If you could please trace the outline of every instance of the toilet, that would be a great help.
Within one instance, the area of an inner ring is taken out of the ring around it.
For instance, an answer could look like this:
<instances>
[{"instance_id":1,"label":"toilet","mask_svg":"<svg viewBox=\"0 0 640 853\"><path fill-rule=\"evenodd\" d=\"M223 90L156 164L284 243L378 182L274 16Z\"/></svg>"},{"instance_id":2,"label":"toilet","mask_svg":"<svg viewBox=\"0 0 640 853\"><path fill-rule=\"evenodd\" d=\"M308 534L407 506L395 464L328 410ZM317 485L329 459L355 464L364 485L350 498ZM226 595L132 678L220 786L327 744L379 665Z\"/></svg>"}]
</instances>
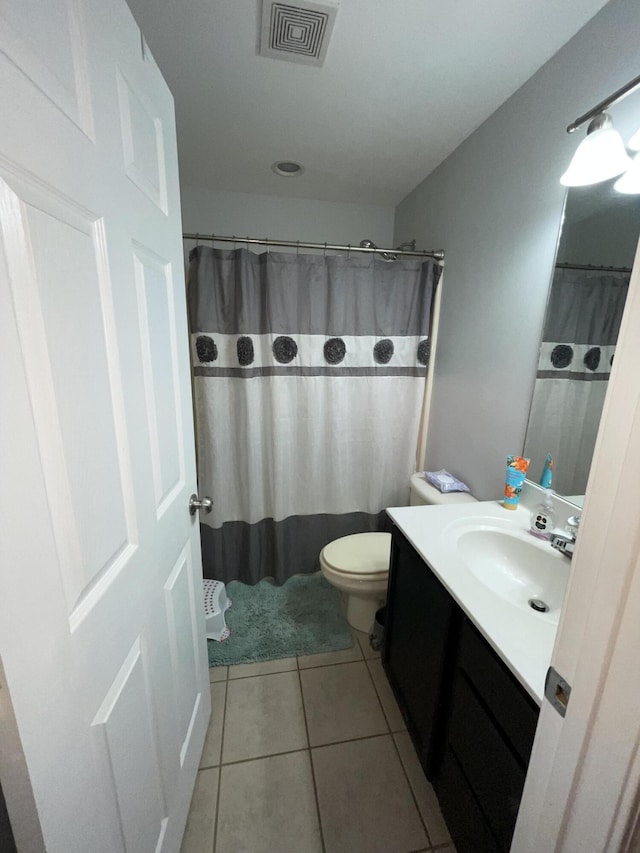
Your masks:
<instances>
[{"instance_id":1,"label":"toilet","mask_svg":"<svg viewBox=\"0 0 640 853\"><path fill-rule=\"evenodd\" d=\"M321 571L326 580L341 591L346 605L346 618L352 628L367 633L371 629L377 609L383 605L386 599L390 557L391 533L370 532L344 536L331 542L322 549L319 559ZM422 474L416 473L410 477L410 505L440 505L472 502L476 500L468 493L459 492L444 494L427 482Z\"/></svg>"}]
</instances>

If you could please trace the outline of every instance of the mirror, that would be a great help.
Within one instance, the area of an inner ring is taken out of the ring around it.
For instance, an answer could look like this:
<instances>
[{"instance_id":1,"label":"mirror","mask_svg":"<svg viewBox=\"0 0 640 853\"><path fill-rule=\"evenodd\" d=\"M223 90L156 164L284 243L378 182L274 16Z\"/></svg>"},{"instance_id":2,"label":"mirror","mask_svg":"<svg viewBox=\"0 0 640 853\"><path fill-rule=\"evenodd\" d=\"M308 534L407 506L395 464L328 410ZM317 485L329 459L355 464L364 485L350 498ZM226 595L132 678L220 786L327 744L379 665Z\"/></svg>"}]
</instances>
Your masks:
<instances>
[{"instance_id":1,"label":"mirror","mask_svg":"<svg viewBox=\"0 0 640 853\"><path fill-rule=\"evenodd\" d=\"M531 459L528 479L539 483L547 453L554 459L553 489L581 506L585 491L634 257L640 233L640 195L622 195L613 189L615 179L600 184L570 189L567 195L555 266L548 299L537 370L523 454Z\"/></svg>"}]
</instances>

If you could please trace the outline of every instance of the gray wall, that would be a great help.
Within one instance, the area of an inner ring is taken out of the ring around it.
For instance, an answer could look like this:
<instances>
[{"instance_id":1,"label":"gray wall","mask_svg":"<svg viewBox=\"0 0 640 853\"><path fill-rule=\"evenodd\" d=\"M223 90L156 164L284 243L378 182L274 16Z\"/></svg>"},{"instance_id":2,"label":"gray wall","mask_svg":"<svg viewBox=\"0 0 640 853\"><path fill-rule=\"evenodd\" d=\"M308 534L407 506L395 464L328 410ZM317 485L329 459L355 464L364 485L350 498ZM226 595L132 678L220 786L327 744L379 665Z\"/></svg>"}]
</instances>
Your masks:
<instances>
[{"instance_id":1,"label":"gray wall","mask_svg":"<svg viewBox=\"0 0 640 853\"><path fill-rule=\"evenodd\" d=\"M613 0L397 207L394 244L415 237L421 245L439 245L447 250L442 309L426 467L430 470L444 467L463 478L476 496L484 500L499 497L503 489L506 454L522 452L547 294L565 195L559 181L584 131L568 136L564 130L569 122L640 72L640 3L636 0ZM616 125L626 140L640 125L640 92L610 110Z\"/></svg>"},{"instance_id":2,"label":"gray wall","mask_svg":"<svg viewBox=\"0 0 640 853\"><path fill-rule=\"evenodd\" d=\"M616 201L623 204L612 205L606 210L572 223L566 215L557 260L572 263L628 267L632 266L640 232L640 195L624 196L618 193Z\"/></svg>"},{"instance_id":3,"label":"gray wall","mask_svg":"<svg viewBox=\"0 0 640 853\"><path fill-rule=\"evenodd\" d=\"M181 196L183 231L294 240L358 245L361 240L367 238L382 246L392 245L394 213L393 207L315 200L211 190L202 187L182 186ZM284 182L296 178L283 178ZM190 250L193 243L185 247Z\"/></svg>"}]
</instances>

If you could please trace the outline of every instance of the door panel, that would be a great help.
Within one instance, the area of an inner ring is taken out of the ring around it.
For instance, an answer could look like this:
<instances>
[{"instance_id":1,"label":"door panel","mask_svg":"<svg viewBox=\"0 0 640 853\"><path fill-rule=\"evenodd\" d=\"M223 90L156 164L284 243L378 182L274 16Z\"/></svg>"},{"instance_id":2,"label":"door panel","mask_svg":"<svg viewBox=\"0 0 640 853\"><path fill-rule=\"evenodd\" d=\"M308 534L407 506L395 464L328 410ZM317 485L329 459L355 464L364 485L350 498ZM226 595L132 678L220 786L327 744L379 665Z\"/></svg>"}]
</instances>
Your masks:
<instances>
[{"instance_id":1,"label":"door panel","mask_svg":"<svg viewBox=\"0 0 640 853\"><path fill-rule=\"evenodd\" d=\"M120 569L135 549L135 516L132 498L130 465L126 447L127 427L114 400L121 400L120 377L114 364L109 362L109 352L114 352L114 340L108 339L102 301L110 301L107 260L101 250L101 221L88 221L69 206L48 204L42 193L31 191L29 201L16 195L5 200L21 216L12 234L8 234L8 262L14 274L10 277L29 377L29 387L40 444L47 469L47 486L52 513L58 522L62 578L72 627L89 592ZM6 183L0 193L12 193ZM102 394L93 393L100 386Z\"/></svg>"},{"instance_id":2,"label":"door panel","mask_svg":"<svg viewBox=\"0 0 640 853\"><path fill-rule=\"evenodd\" d=\"M40 0L4 0L0 13L0 29L2 33L2 50L31 81L72 121L88 135L92 136L92 111L88 84L89 74L86 37L82 4L77 0L52 4L47 14L43 15Z\"/></svg>"},{"instance_id":3,"label":"door panel","mask_svg":"<svg viewBox=\"0 0 640 853\"><path fill-rule=\"evenodd\" d=\"M57 0L47 5L9 0L0 11L0 97L7 128L0 141L0 256L2 408L0 463L7 476L0 502L0 639L7 678L47 849L52 853L178 850L210 710L198 523L188 513L189 495L196 490L195 464L173 101L123 0Z\"/></svg>"},{"instance_id":4,"label":"door panel","mask_svg":"<svg viewBox=\"0 0 640 853\"><path fill-rule=\"evenodd\" d=\"M126 173L135 185L155 204L167 214L166 179L162 122L148 99L141 92L137 93L119 69L117 75L123 155Z\"/></svg>"},{"instance_id":5,"label":"door panel","mask_svg":"<svg viewBox=\"0 0 640 853\"><path fill-rule=\"evenodd\" d=\"M156 739L152 717L152 703L145 675L141 639L137 638L108 692L92 724L102 741L106 764L111 768L113 791L117 802L124 847L127 851L154 851L159 848L159 840L164 836L166 811L159 781L159 771L156 750Z\"/></svg>"},{"instance_id":6,"label":"door panel","mask_svg":"<svg viewBox=\"0 0 640 853\"><path fill-rule=\"evenodd\" d=\"M166 613L169 638L178 730L182 737L181 754L181 765L184 759L185 745L197 696L198 652L197 618L193 590L193 575L190 554L186 549L180 556L164 586ZM185 630L185 626L189 626L191 631Z\"/></svg>"},{"instance_id":7,"label":"door panel","mask_svg":"<svg viewBox=\"0 0 640 853\"><path fill-rule=\"evenodd\" d=\"M153 476L157 516L161 516L175 494L184 484L184 460L181 424L180 400L177 390L176 338L172 297L173 289L171 265L139 246L134 246L134 261L143 362L145 393L148 414Z\"/></svg>"}]
</instances>

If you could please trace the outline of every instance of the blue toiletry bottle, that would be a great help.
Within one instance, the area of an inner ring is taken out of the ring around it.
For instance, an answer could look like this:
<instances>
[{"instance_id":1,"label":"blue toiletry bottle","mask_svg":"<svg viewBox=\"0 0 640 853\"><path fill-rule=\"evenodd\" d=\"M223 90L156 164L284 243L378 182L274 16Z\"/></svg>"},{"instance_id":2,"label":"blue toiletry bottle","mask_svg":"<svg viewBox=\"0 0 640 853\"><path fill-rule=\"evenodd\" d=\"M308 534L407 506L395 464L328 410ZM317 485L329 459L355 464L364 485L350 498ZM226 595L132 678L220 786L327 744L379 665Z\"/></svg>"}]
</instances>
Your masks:
<instances>
[{"instance_id":1,"label":"blue toiletry bottle","mask_svg":"<svg viewBox=\"0 0 640 853\"><path fill-rule=\"evenodd\" d=\"M553 459L551 454L547 454L543 471L539 483L543 488L547 489L551 488L553 473Z\"/></svg>"}]
</instances>

